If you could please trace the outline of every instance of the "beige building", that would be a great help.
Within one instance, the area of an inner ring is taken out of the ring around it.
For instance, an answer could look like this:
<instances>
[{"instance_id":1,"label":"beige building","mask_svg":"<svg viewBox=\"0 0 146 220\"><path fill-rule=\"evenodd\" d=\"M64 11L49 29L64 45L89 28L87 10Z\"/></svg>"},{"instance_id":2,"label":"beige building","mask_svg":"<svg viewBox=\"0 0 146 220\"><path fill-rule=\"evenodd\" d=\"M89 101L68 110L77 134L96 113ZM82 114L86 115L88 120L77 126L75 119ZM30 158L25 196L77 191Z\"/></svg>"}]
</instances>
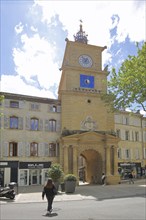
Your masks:
<instances>
[{"instance_id":1,"label":"beige building","mask_svg":"<svg viewBox=\"0 0 146 220\"><path fill-rule=\"evenodd\" d=\"M88 44L87 37L82 29L82 25L80 25L80 29L75 37L75 41L70 41L66 38L66 47L63 61L61 69L62 73L58 93L58 100L6 93L2 93L5 97L4 101L0 104L3 114L0 121L1 130L0 153L0 170L2 177L2 185L9 183L11 181L17 181L19 186L38 185L44 184L47 177L47 171L51 163L60 163L65 173L74 173L81 180L84 172L86 182L101 184L101 176L103 172L107 175L107 184L116 184L120 182L120 174L124 176L130 169L134 171L136 176L141 176L144 171L146 164L146 120L139 114L131 114L127 112L111 113L101 98L101 93L106 92L107 70L102 70L102 52L107 48Z\"/></svg>"},{"instance_id":2,"label":"beige building","mask_svg":"<svg viewBox=\"0 0 146 220\"><path fill-rule=\"evenodd\" d=\"M120 141L118 144L118 162L119 170L124 177L128 171L133 170L135 177L139 177L143 175L145 175L146 161L146 118L144 118L141 114L137 113L134 114L130 112L118 112L120 113L115 113L115 130L117 134L117 135L120 139Z\"/></svg>"}]
</instances>

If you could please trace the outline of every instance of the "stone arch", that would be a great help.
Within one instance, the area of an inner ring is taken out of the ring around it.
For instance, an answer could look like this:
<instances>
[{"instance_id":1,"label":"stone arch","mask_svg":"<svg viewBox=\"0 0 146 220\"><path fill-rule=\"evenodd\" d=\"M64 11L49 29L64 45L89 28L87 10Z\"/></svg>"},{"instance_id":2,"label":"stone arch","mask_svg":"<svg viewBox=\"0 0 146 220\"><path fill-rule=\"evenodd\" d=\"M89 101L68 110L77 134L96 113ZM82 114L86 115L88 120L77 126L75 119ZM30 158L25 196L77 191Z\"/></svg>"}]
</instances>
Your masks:
<instances>
[{"instance_id":1,"label":"stone arch","mask_svg":"<svg viewBox=\"0 0 146 220\"><path fill-rule=\"evenodd\" d=\"M85 162L84 166L85 168L85 173L86 181L89 183L94 183L99 184L100 182L101 177L103 168L102 166L103 162L102 164L102 158L101 154L97 151L93 149L87 149L80 152L80 156L82 156L84 158Z\"/></svg>"}]
</instances>

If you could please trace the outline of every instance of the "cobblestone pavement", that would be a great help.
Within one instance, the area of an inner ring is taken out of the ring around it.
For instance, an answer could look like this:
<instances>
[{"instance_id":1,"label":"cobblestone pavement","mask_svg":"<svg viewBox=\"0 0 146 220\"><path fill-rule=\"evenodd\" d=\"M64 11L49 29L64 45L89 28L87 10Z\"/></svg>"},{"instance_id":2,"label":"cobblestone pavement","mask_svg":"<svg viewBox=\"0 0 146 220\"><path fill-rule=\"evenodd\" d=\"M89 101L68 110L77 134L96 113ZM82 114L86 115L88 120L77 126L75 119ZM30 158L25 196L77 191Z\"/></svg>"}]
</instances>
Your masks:
<instances>
[{"instance_id":1,"label":"cobblestone pavement","mask_svg":"<svg viewBox=\"0 0 146 220\"><path fill-rule=\"evenodd\" d=\"M146 197L146 179L143 179L139 180L135 180L135 184L130 184L126 181L121 184L115 185L108 185L104 186L98 185L89 185L85 184L77 186L74 194L67 194L63 192L59 191L57 196L55 197L54 202L73 200L88 200L90 199L95 200L112 199L117 198L132 197L137 196ZM46 202L46 199L42 200L41 193L41 191L37 192L22 193L16 194L16 196L15 200L11 200L4 198L0 198L0 204L13 203L19 203L42 202Z\"/></svg>"}]
</instances>

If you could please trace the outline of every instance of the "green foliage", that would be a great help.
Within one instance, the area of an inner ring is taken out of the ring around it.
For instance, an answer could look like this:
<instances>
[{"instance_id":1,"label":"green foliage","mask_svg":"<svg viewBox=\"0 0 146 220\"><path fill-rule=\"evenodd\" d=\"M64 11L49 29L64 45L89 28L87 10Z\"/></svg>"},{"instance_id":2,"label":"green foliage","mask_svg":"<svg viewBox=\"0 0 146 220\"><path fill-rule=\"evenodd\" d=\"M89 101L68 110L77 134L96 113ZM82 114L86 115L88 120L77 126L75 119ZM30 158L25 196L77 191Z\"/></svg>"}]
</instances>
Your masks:
<instances>
[{"instance_id":1,"label":"green foliage","mask_svg":"<svg viewBox=\"0 0 146 220\"><path fill-rule=\"evenodd\" d=\"M61 166L59 165L61 164L56 164L58 163L51 165L51 166L48 171L48 176L51 177L54 182L59 181L63 174L63 171Z\"/></svg>"},{"instance_id":2,"label":"green foliage","mask_svg":"<svg viewBox=\"0 0 146 220\"><path fill-rule=\"evenodd\" d=\"M111 77L109 81L108 82L108 94L104 94L102 97L106 104L108 104L112 110L118 109L121 110L125 110L125 108L129 108L134 111L134 108L138 110L141 108L145 111L146 111L146 41L140 49L137 43L137 56L130 56L129 54L128 59L127 59L123 62L117 74L115 68L113 68L110 77Z\"/></svg>"},{"instance_id":3,"label":"green foliage","mask_svg":"<svg viewBox=\"0 0 146 220\"><path fill-rule=\"evenodd\" d=\"M1 103L4 99L4 95L0 95L0 101Z\"/></svg>"},{"instance_id":4,"label":"green foliage","mask_svg":"<svg viewBox=\"0 0 146 220\"><path fill-rule=\"evenodd\" d=\"M67 174L66 176L65 174L64 181L77 181L77 179L75 175L73 174Z\"/></svg>"}]
</instances>

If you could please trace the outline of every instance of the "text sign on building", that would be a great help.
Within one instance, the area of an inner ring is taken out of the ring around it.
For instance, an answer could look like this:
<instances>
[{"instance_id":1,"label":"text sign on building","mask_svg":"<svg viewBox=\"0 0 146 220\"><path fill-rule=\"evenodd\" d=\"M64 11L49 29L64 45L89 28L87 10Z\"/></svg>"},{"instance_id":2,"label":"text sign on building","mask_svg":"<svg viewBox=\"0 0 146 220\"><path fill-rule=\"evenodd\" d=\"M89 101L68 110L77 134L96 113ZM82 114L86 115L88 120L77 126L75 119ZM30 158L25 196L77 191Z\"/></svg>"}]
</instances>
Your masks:
<instances>
[{"instance_id":1,"label":"text sign on building","mask_svg":"<svg viewBox=\"0 0 146 220\"><path fill-rule=\"evenodd\" d=\"M28 169L33 169L40 168L44 168L44 165L42 164L30 163L32 164L28 164Z\"/></svg>"}]
</instances>

